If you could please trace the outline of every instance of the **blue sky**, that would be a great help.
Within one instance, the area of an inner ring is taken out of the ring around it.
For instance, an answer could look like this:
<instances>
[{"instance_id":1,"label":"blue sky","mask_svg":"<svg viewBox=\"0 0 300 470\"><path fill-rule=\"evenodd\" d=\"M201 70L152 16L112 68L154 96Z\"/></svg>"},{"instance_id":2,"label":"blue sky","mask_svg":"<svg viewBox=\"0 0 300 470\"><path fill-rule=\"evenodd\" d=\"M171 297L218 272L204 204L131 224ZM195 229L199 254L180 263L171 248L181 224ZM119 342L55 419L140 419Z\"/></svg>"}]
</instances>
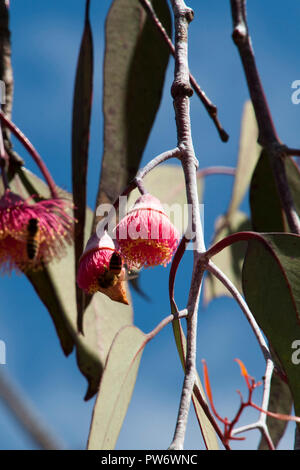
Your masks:
<instances>
[{"instance_id":1,"label":"blue sky","mask_svg":"<svg viewBox=\"0 0 300 470\"><path fill-rule=\"evenodd\" d=\"M33 143L45 160L58 185L71 190L71 117L74 75L83 25L84 0L11 0L12 55L15 83L13 119ZM83 402L87 382L78 370L74 355L66 359L60 348L50 317L25 278L14 275L1 278L0 287L1 306L0 337L7 344L7 366L0 365L2 371L10 375L44 421L69 450L85 448L94 400ZM219 139L210 119L196 96L191 99L192 130L195 148L201 167L216 165L234 166L236 162L242 109L248 94L238 55L231 39L231 21L229 1L215 2L191 0L186 3L195 10L195 18L190 27L189 61L191 70L205 91L218 107L220 120L230 135L229 143L223 144ZM300 106L291 103L291 83L300 77L298 54L300 4L294 0L279 2L252 0L248 7L248 19L258 66L279 136L292 147L300 147L299 120ZM170 326L148 345L144 353L132 401L117 445L117 449L163 449L168 446L174 430L183 377ZM258 379L264 374L264 363L259 349L246 321L232 299L217 299L199 312L198 363L201 372L201 358L205 358L208 364L217 407L223 415L232 416L239 402L235 389L245 390L238 368L233 360L236 356L244 361L250 373ZM94 38L95 68L88 190L88 204L93 207L96 195L102 152L102 70L104 47L104 20L111 2L91 0L91 18ZM169 267L142 272L141 281L142 288L153 296L150 304L133 293L135 324L147 333L169 312L167 287ZM174 63L170 59L162 103L143 157L143 163L176 144L176 134L170 90ZM212 238L215 218L226 210L231 194L232 176L210 176L205 184L205 237L207 246ZM36 447L0 401L0 449L30 449ZM178 272L176 297L179 305L185 305L192 258L188 252ZM197 448L203 444L192 411L187 432L186 448ZM234 444L233 448L255 449L260 434L252 430L243 444ZM292 448L293 425L289 425L289 432L280 448ZM21 151L29 169L37 171L28 155ZM246 198L241 207L248 212L248 203ZM256 416L251 412L240 424Z\"/></svg>"}]
</instances>

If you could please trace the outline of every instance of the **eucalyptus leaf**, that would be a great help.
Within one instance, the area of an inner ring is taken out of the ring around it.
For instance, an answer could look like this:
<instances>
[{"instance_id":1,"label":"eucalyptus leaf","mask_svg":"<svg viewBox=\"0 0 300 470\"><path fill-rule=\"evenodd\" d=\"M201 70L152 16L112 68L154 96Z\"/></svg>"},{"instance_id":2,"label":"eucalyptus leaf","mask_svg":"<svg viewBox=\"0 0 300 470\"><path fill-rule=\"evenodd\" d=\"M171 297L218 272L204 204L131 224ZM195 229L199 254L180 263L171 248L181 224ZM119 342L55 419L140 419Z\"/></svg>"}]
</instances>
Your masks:
<instances>
[{"instance_id":1,"label":"eucalyptus leaf","mask_svg":"<svg viewBox=\"0 0 300 470\"><path fill-rule=\"evenodd\" d=\"M59 261L53 261L42 270L34 273L28 273L28 278L52 317L60 341L65 354L69 354L72 350L72 344L76 346L76 355L79 368L88 381L88 390L85 398L89 399L97 392L101 375L112 340L121 327L132 323L133 319L132 307L114 302L103 294L95 293L85 311L84 322L84 336L77 332L77 320L75 268L74 248L70 245L66 251L66 255ZM47 185L39 178L27 170L21 168L11 182L11 188L17 192L25 198L29 196L29 190L42 197L49 197L49 191ZM87 209L86 220L85 241L89 235L91 229L93 214L91 210ZM59 189L61 196L71 198L71 195ZM127 295L130 301L130 295L128 291Z\"/></svg>"},{"instance_id":2,"label":"eucalyptus leaf","mask_svg":"<svg viewBox=\"0 0 300 470\"><path fill-rule=\"evenodd\" d=\"M227 213L229 218L238 210L248 188L252 175L260 154L260 147L257 142L258 136L258 128L252 103L251 101L247 101L244 106L242 118L241 128L238 157L236 171L232 193L230 204Z\"/></svg>"},{"instance_id":3,"label":"eucalyptus leaf","mask_svg":"<svg viewBox=\"0 0 300 470\"><path fill-rule=\"evenodd\" d=\"M249 241L243 269L243 289L247 303L261 328L268 339L279 361L287 376L289 386L293 396L296 416L300 416L300 393L299 366L293 358L293 341L300 339L300 286L299 282L300 262L300 237L292 234L276 233L278 234L260 234L260 240L253 240Z\"/></svg>"},{"instance_id":4,"label":"eucalyptus leaf","mask_svg":"<svg viewBox=\"0 0 300 470\"><path fill-rule=\"evenodd\" d=\"M88 450L110 450L114 449L133 391L143 350L147 342L147 336L140 330L134 326L126 326L118 332L110 348L102 377L99 392L95 403L89 437L88 442Z\"/></svg>"},{"instance_id":5,"label":"eucalyptus leaf","mask_svg":"<svg viewBox=\"0 0 300 470\"><path fill-rule=\"evenodd\" d=\"M273 373L271 381L270 397L269 400L268 410L275 413L288 415L292 412L293 401L290 390L288 386L277 374ZM286 429L288 422L283 420L277 419L267 416L267 424L270 435L275 448L277 447ZM269 448L266 441L262 435L258 448L258 450L268 450Z\"/></svg>"},{"instance_id":6,"label":"eucalyptus leaf","mask_svg":"<svg viewBox=\"0 0 300 470\"><path fill-rule=\"evenodd\" d=\"M105 33L106 43L104 65L104 80L103 101L104 123L104 150L102 160L102 167L96 206L102 203L112 203L136 174L161 100L166 68L169 60L169 50L167 46L162 40L159 33L139 2L130 0L114 0L107 16ZM152 4L158 17L164 26L169 35L171 34L171 20L169 8L166 0L153 0Z\"/></svg>"},{"instance_id":7,"label":"eucalyptus leaf","mask_svg":"<svg viewBox=\"0 0 300 470\"><path fill-rule=\"evenodd\" d=\"M89 137L92 99L93 85L93 41L91 28L89 18L89 1L87 0L83 35L82 36L78 60L75 81L73 103L72 130L72 179L74 210L74 215L78 222L75 226L74 231L75 272L77 272L79 264L79 260L84 248L84 234L86 211L86 190L88 159ZM83 291L77 287L76 291L78 314L79 320L82 316L85 302ZM79 325L81 330L81 323Z\"/></svg>"}]
</instances>

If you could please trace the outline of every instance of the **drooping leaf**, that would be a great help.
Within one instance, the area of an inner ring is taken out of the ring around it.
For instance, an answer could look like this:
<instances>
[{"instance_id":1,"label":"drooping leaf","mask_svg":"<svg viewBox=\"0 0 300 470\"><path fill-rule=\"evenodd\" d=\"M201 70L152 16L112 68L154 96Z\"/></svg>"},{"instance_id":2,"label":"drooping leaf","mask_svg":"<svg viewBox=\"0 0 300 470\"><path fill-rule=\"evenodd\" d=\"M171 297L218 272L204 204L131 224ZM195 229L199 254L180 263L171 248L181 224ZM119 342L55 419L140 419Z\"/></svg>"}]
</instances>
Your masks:
<instances>
[{"instance_id":1,"label":"drooping leaf","mask_svg":"<svg viewBox=\"0 0 300 470\"><path fill-rule=\"evenodd\" d=\"M300 391L299 366L293 363L292 356L292 342L300 337L300 286L299 282L300 262L300 237L296 235L276 233L278 234L261 234L260 240L253 240L249 241L248 247L243 268L243 289L247 303L261 328L268 339L287 376L289 386L293 396L296 416L300 416Z\"/></svg>"},{"instance_id":2,"label":"drooping leaf","mask_svg":"<svg viewBox=\"0 0 300 470\"><path fill-rule=\"evenodd\" d=\"M241 292L242 290L241 278L242 270L242 266L247 246L246 247L246 242L237 242L226 248L213 257L213 262L219 267ZM248 230L251 227L247 215L239 211L234 211L228 220L225 216L220 216L217 220L215 230L215 235L212 244L213 245L224 238L236 232ZM207 272L205 277L204 286L204 302L206 305L215 298L223 296L232 296L229 292L219 280L209 272Z\"/></svg>"},{"instance_id":3,"label":"drooping leaf","mask_svg":"<svg viewBox=\"0 0 300 470\"><path fill-rule=\"evenodd\" d=\"M192 399L193 404L197 418L199 424L206 448L209 450L219 450L218 440L216 432L211 423L207 417L199 401L199 394L206 405L206 399L199 375L197 373ZM185 371L186 345L186 339L179 320L174 320L172 324L174 336L178 352L181 362L183 368Z\"/></svg>"},{"instance_id":4,"label":"drooping leaf","mask_svg":"<svg viewBox=\"0 0 300 470\"><path fill-rule=\"evenodd\" d=\"M54 261L46 266L44 270L28 274L28 278L52 317L54 323L65 354L69 354L72 350L72 345L76 345L76 355L79 368L88 381L88 389L85 399L91 398L97 391L108 351L115 335L124 325L131 324L133 314L131 306L126 306L112 301L102 294L98 293L94 295L85 312L84 323L84 337L77 332L77 316L75 284L75 265L74 248L69 246L66 255L61 261ZM39 178L25 169L20 169L18 173L10 183L12 188L25 198L30 194L38 194L44 197L49 197L49 191L47 185ZM93 214L91 210L87 210L86 217L86 227L85 236L86 240L90 233ZM72 197L61 190L62 197Z\"/></svg>"},{"instance_id":5,"label":"drooping leaf","mask_svg":"<svg viewBox=\"0 0 300 470\"><path fill-rule=\"evenodd\" d=\"M299 216L300 216L300 172L299 168L295 162L295 161L290 158L286 158L285 162L285 166L287 177L293 200L296 210Z\"/></svg>"},{"instance_id":6,"label":"drooping leaf","mask_svg":"<svg viewBox=\"0 0 300 470\"><path fill-rule=\"evenodd\" d=\"M140 330L134 326L126 326L116 336L110 348L102 377L99 392L95 403L89 437L88 442L88 450L110 450L114 449L132 394L135 383L141 357L142 353L147 341L147 336Z\"/></svg>"},{"instance_id":7,"label":"drooping leaf","mask_svg":"<svg viewBox=\"0 0 300 470\"><path fill-rule=\"evenodd\" d=\"M292 407L293 401L290 390L288 386L277 374L273 374L271 381L271 386L268 410L279 414L283 414L287 415L291 414ZM286 429L288 423L285 421L267 416L267 426L275 448L277 447ZM262 436L257 450L268 450L269 448L263 436Z\"/></svg>"},{"instance_id":8,"label":"drooping leaf","mask_svg":"<svg viewBox=\"0 0 300 470\"><path fill-rule=\"evenodd\" d=\"M136 174L146 144L160 103L166 69L169 57L169 51L152 22L147 16L142 6L137 1L127 0L114 0L106 20L106 42L104 66L104 82L103 101L104 123L104 148L100 182L97 199L97 207L102 203L112 203ZM165 0L153 0L152 4L159 18L170 35L171 32L171 20L168 5Z\"/></svg>"},{"instance_id":9,"label":"drooping leaf","mask_svg":"<svg viewBox=\"0 0 300 470\"><path fill-rule=\"evenodd\" d=\"M93 41L91 28L89 18L89 0L86 0L86 7L84 29L81 42L76 72L73 102L72 133L72 179L74 210L74 215L78 222L75 226L74 231L75 267L77 273L79 260L84 248L84 236L86 209L86 186L87 178L88 158L89 136L93 86ZM78 314L80 319L84 308L84 292L77 286L76 291Z\"/></svg>"},{"instance_id":10,"label":"drooping leaf","mask_svg":"<svg viewBox=\"0 0 300 470\"><path fill-rule=\"evenodd\" d=\"M266 151L263 151L255 169L251 183L250 192L250 198L251 216L253 228L257 231L264 232L280 232L289 231L277 188L269 157ZM285 160L285 166L288 182L297 212L300 214L300 175L298 167L293 160L287 157Z\"/></svg>"},{"instance_id":11,"label":"drooping leaf","mask_svg":"<svg viewBox=\"0 0 300 470\"><path fill-rule=\"evenodd\" d=\"M260 147L257 143L258 133L258 128L252 103L251 101L247 101L244 106L242 119L238 157L236 171L232 193L230 204L227 212L228 218L238 210L247 190L256 164L260 153Z\"/></svg>"},{"instance_id":12,"label":"drooping leaf","mask_svg":"<svg viewBox=\"0 0 300 470\"><path fill-rule=\"evenodd\" d=\"M262 232L283 232L286 230L286 226L280 200L279 194L277 189L268 155L266 151L262 151L253 175L250 188L250 198L251 220L254 230Z\"/></svg>"}]
</instances>

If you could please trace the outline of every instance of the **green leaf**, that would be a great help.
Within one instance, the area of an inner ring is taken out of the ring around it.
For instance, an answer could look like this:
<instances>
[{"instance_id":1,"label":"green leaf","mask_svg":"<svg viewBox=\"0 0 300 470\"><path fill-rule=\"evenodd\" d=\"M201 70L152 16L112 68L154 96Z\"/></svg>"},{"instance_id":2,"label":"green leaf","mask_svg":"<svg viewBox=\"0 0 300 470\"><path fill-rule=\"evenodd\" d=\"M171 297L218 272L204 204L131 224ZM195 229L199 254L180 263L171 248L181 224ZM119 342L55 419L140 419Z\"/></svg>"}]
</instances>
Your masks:
<instances>
[{"instance_id":1,"label":"green leaf","mask_svg":"<svg viewBox=\"0 0 300 470\"><path fill-rule=\"evenodd\" d=\"M84 323L84 337L77 332L77 312L75 286L75 265L74 248L69 246L65 257L59 261L54 261L46 266L44 270L33 273L28 273L28 278L52 317L60 341L65 354L69 354L72 350L72 345L76 345L76 355L79 368L88 381L88 389L85 399L89 399L97 392L102 371L106 360L107 354L114 337L121 327L132 323L133 312L131 307L114 302L101 293L94 294L85 312ZM26 188L44 197L49 197L49 191L47 185L35 175L25 169L21 169L11 182L11 189L26 198L29 194ZM89 236L91 229L93 214L91 210L87 210L85 238ZM61 190L62 197L72 197Z\"/></svg>"},{"instance_id":2,"label":"green leaf","mask_svg":"<svg viewBox=\"0 0 300 470\"><path fill-rule=\"evenodd\" d=\"M268 410L280 414L284 414L289 415L292 409L293 401L290 390L288 386L278 375L274 373L271 380L271 386ZM277 447L286 429L288 422L283 420L277 419L267 416L267 426L275 448ZM257 450L269 450L269 448L263 436L262 436Z\"/></svg>"},{"instance_id":3,"label":"green leaf","mask_svg":"<svg viewBox=\"0 0 300 470\"><path fill-rule=\"evenodd\" d=\"M254 230L262 232L283 232L286 230L286 226L282 209L279 195L274 178L273 172L268 155L266 151L262 151L253 175L250 188L250 197L251 219Z\"/></svg>"},{"instance_id":4,"label":"green leaf","mask_svg":"<svg viewBox=\"0 0 300 470\"><path fill-rule=\"evenodd\" d=\"M293 159L287 157L285 161L285 166L287 177L293 200L296 210L299 216L300 216L300 172L299 168Z\"/></svg>"},{"instance_id":5,"label":"green leaf","mask_svg":"<svg viewBox=\"0 0 300 470\"><path fill-rule=\"evenodd\" d=\"M289 231L284 213L282 207L273 172L267 152L263 151L255 169L251 183L250 192L250 198L251 216L253 228L257 231L264 232L282 232ZM285 160L285 166L288 182L297 212L300 214L300 173L298 167L292 159L287 157Z\"/></svg>"},{"instance_id":6,"label":"green leaf","mask_svg":"<svg viewBox=\"0 0 300 470\"><path fill-rule=\"evenodd\" d=\"M288 381L294 400L296 416L300 416L300 392L299 365L293 363L292 356L293 352L292 345L293 341L300 338L300 286L299 282L300 262L300 237L292 234L260 234L260 241L253 240L249 241L248 247L243 268L243 289L246 300L259 325L268 339L279 361L287 376Z\"/></svg>"},{"instance_id":7,"label":"green leaf","mask_svg":"<svg viewBox=\"0 0 300 470\"><path fill-rule=\"evenodd\" d=\"M204 391L201 382L200 378L197 373L192 399L193 404L197 418L206 447L209 450L219 450L218 439L215 431L211 423L207 417L197 397L199 394L206 404L206 399ZM185 371L186 345L186 339L182 329L181 324L179 320L174 320L172 324L174 336L178 352L181 362L183 368Z\"/></svg>"},{"instance_id":8,"label":"green leaf","mask_svg":"<svg viewBox=\"0 0 300 470\"><path fill-rule=\"evenodd\" d=\"M169 164L161 164L148 173L143 180L146 188L153 196L157 197L165 208L172 222L176 227L180 233L184 232L187 225L188 213L184 206L187 205L185 180L183 171L181 165ZM200 176L197 180L199 200L201 203L204 185L204 179ZM135 201L140 195L139 191L136 189L131 192L128 201L129 208ZM171 208L170 213L168 213L168 208ZM174 210L171 209L173 205Z\"/></svg>"},{"instance_id":9,"label":"green leaf","mask_svg":"<svg viewBox=\"0 0 300 470\"><path fill-rule=\"evenodd\" d=\"M110 450L114 449L133 391L140 362L143 350L147 342L147 336L137 328L133 326L126 326L116 336L111 346L107 359L101 381L98 395L95 403L89 437L88 444L88 450Z\"/></svg>"},{"instance_id":10,"label":"green leaf","mask_svg":"<svg viewBox=\"0 0 300 470\"><path fill-rule=\"evenodd\" d=\"M252 175L260 154L260 147L257 143L258 135L258 128L252 103L251 101L247 101L244 106L242 118L238 158L232 194L231 201L227 213L229 218L237 211L244 197L249 185Z\"/></svg>"},{"instance_id":11,"label":"green leaf","mask_svg":"<svg viewBox=\"0 0 300 470\"><path fill-rule=\"evenodd\" d=\"M93 84L93 41L91 28L89 18L89 1L87 0L84 29L81 42L76 72L73 103L72 132L72 178L74 210L74 215L78 222L74 228L75 269L75 273L78 270L79 260L84 248L84 234L86 210L86 189L88 158L89 138ZM78 314L81 319L84 307L84 294L82 290L77 287L76 291Z\"/></svg>"},{"instance_id":12,"label":"green leaf","mask_svg":"<svg viewBox=\"0 0 300 470\"><path fill-rule=\"evenodd\" d=\"M231 245L223 250L213 257L213 262L219 267L241 292L242 288L241 280L242 266L247 246L245 242L239 242ZM215 228L215 234L212 245L226 237L236 232L249 230L250 224L247 215L239 211L235 211L228 219L226 216L220 216L217 220ZM204 302L206 305L215 298L223 296L232 296L229 292L219 280L209 272L207 271L204 282Z\"/></svg>"},{"instance_id":13,"label":"green leaf","mask_svg":"<svg viewBox=\"0 0 300 470\"><path fill-rule=\"evenodd\" d=\"M106 24L106 44L104 66L104 92L103 100L104 122L104 149L100 182L97 199L97 207L102 203L112 203L136 174L160 103L164 81L165 73L169 57L169 50L150 19L138 1L126 0L114 0L107 17ZM165 0L153 0L152 4L159 18L170 35L171 32L171 20L168 5Z\"/></svg>"}]
</instances>

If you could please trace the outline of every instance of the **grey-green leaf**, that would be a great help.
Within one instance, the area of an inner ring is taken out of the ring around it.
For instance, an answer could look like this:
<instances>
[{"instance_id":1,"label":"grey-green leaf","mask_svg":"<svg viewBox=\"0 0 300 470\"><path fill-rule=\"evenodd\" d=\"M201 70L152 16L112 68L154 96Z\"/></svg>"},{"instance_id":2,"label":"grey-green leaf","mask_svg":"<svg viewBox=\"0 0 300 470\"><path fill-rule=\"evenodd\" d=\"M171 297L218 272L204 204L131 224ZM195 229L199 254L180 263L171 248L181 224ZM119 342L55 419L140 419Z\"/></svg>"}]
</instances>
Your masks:
<instances>
[{"instance_id":1,"label":"grey-green leaf","mask_svg":"<svg viewBox=\"0 0 300 470\"><path fill-rule=\"evenodd\" d=\"M71 245L67 250L66 256L61 261L54 261L45 267L42 271L28 274L28 278L39 295L41 300L49 311L55 325L59 339L65 354L69 354L74 344L76 348L76 355L79 368L88 381L88 390L85 398L89 399L97 392L102 372L110 346L116 333L124 326L132 323L133 319L132 307L113 302L103 294L97 293L93 296L85 312L84 323L84 336L77 332L77 315L75 285L75 263L74 250ZM49 198L49 191L47 185L39 178L25 169L20 169L18 173L10 183L12 189L24 197L33 193ZM86 211L86 223L85 240L90 235L93 214L90 209ZM62 197L72 197L61 190Z\"/></svg>"},{"instance_id":2,"label":"grey-green leaf","mask_svg":"<svg viewBox=\"0 0 300 470\"><path fill-rule=\"evenodd\" d=\"M135 383L141 357L144 348L147 342L147 336L140 330L134 326L128 326L120 330L114 340L110 349L104 371L101 380L99 392L95 403L89 437L88 442L88 450L110 450L114 449L131 397Z\"/></svg>"},{"instance_id":3,"label":"grey-green leaf","mask_svg":"<svg viewBox=\"0 0 300 470\"><path fill-rule=\"evenodd\" d=\"M93 41L91 28L89 18L89 0L87 0L83 35L82 36L78 60L76 72L73 103L72 130L72 182L74 209L74 215L78 222L74 228L75 269L77 273L79 260L84 248L84 234L86 210L86 190L88 159L89 137L92 99L93 85ZM79 319L82 318L84 306L84 292L77 287L76 291L78 314ZM79 330L83 329L80 321Z\"/></svg>"},{"instance_id":4,"label":"grey-green leaf","mask_svg":"<svg viewBox=\"0 0 300 470\"><path fill-rule=\"evenodd\" d=\"M160 103L163 88L165 73L169 57L169 51L152 22L138 1L128 0L114 0L107 17L106 24L106 44L104 66L104 82L103 101L104 123L104 148L100 181L97 199L97 207L102 203L112 203L136 174ZM171 20L168 5L165 0L153 0L153 6L158 16L169 34L171 33Z\"/></svg>"},{"instance_id":5,"label":"grey-green leaf","mask_svg":"<svg viewBox=\"0 0 300 470\"><path fill-rule=\"evenodd\" d=\"M290 390L288 386L278 375L274 373L271 380L271 386L268 410L276 413L289 415L292 409L293 401ZM275 448L277 447L286 429L288 422L283 420L277 419L267 416L267 424L270 435ZM258 448L258 450L269 450L267 442L262 435Z\"/></svg>"},{"instance_id":6,"label":"grey-green leaf","mask_svg":"<svg viewBox=\"0 0 300 470\"><path fill-rule=\"evenodd\" d=\"M293 341L300 338L300 286L299 282L300 262L300 237L292 234L260 234L260 241L254 240L249 241L243 269L243 289L247 303L261 328L268 339L287 376L289 386L293 396L296 416L300 416L300 393L299 366L293 359Z\"/></svg>"},{"instance_id":7,"label":"grey-green leaf","mask_svg":"<svg viewBox=\"0 0 300 470\"><path fill-rule=\"evenodd\" d=\"M256 164L260 154L260 147L257 143L258 133L258 128L252 103L251 101L247 101L244 106L242 118L238 157L236 171L230 204L227 212L229 218L234 212L238 210L247 190Z\"/></svg>"}]
</instances>

